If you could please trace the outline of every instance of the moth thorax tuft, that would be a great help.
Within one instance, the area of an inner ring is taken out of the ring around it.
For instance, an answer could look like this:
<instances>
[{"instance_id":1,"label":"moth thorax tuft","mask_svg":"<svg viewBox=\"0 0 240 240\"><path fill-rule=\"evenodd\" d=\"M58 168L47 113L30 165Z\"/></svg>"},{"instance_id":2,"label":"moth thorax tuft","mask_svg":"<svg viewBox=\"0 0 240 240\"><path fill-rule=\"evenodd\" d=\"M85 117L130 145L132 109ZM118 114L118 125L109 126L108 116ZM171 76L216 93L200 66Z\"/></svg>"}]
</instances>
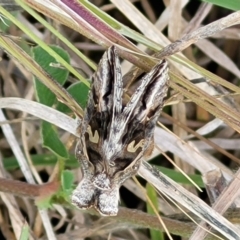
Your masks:
<instances>
[{"instance_id":1,"label":"moth thorax tuft","mask_svg":"<svg viewBox=\"0 0 240 240\"><path fill-rule=\"evenodd\" d=\"M99 173L101 174L96 175L93 183L98 189L105 190L109 190L110 188L110 183L111 183L109 178L106 173Z\"/></svg>"}]
</instances>

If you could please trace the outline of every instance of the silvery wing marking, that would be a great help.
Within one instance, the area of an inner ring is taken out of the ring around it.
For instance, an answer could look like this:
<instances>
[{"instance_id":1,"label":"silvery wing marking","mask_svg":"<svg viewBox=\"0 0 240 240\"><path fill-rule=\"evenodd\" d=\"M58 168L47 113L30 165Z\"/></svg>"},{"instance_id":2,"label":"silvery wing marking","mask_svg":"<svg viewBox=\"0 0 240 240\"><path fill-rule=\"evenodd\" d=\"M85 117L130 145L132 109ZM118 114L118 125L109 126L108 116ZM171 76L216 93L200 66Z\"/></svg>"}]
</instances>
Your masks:
<instances>
[{"instance_id":1,"label":"silvery wing marking","mask_svg":"<svg viewBox=\"0 0 240 240\"><path fill-rule=\"evenodd\" d=\"M103 56L96 72L92 78L92 86L89 96L88 104L85 113L84 118L79 127L80 137L76 147L76 157L80 161L83 174L83 178L72 194L72 202L81 209L95 207L101 215L116 215L118 211L119 189L125 180L136 174L140 166L142 157L151 151L153 144L153 134L156 122L159 116L168 88L168 68L167 63L164 59L158 64L148 73L143 75L135 92L131 97L127 104L123 104L123 96L122 77L120 63L114 46L108 49Z\"/></svg>"}]
</instances>

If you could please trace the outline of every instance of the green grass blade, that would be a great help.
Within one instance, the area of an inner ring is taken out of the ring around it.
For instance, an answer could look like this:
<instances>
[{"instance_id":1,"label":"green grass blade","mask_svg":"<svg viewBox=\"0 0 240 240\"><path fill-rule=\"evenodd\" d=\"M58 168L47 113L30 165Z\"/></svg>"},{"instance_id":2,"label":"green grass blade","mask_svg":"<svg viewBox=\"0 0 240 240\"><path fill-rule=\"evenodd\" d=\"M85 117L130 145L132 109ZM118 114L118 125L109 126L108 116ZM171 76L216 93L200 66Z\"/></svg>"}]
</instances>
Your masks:
<instances>
[{"instance_id":1,"label":"green grass blade","mask_svg":"<svg viewBox=\"0 0 240 240\"><path fill-rule=\"evenodd\" d=\"M232 10L236 10L234 11L240 10L240 1L238 0L202 0L202 1L210 3L218 6Z\"/></svg>"},{"instance_id":2,"label":"green grass blade","mask_svg":"<svg viewBox=\"0 0 240 240\"><path fill-rule=\"evenodd\" d=\"M35 42L40 46L52 56L63 66L67 69L85 84L88 86L90 86L89 82L82 76L70 65L61 57L52 49L43 41L36 36L32 31L25 26L19 21L10 13L0 6L0 12L6 17L13 23L18 27L26 34Z\"/></svg>"},{"instance_id":3,"label":"green grass blade","mask_svg":"<svg viewBox=\"0 0 240 240\"><path fill-rule=\"evenodd\" d=\"M155 208L156 209L158 209L158 198L157 193L154 187L153 188L148 182L146 186L147 194L148 196ZM150 229L150 233L151 237L152 240L163 240L164 238L164 237L163 233L157 230ZM155 215L155 212L150 203L147 200L147 212L150 214Z\"/></svg>"}]
</instances>

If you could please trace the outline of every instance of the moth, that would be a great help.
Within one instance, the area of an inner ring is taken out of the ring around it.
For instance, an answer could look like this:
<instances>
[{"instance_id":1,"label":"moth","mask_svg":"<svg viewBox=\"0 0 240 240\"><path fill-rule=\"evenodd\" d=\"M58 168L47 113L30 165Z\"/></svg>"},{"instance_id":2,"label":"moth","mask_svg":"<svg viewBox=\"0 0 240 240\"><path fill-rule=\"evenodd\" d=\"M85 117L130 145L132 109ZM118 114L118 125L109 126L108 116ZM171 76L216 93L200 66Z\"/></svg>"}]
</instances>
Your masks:
<instances>
[{"instance_id":1,"label":"moth","mask_svg":"<svg viewBox=\"0 0 240 240\"><path fill-rule=\"evenodd\" d=\"M155 126L164 102L164 99L167 93L169 77L167 60L163 60L154 67L150 72L143 75L136 90L127 102L123 100L123 87L120 61L115 47L111 46L104 54L98 66L97 70L92 77L92 85L89 95L88 103L84 113L84 117L79 126L80 136L76 148L76 157L80 161L83 177L81 181L73 192L71 199L73 204L82 209L93 207L103 216L112 216L117 215L118 211L119 193L120 186L129 178L136 174L142 161L143 157L153 149L153 137Z\"/></svg>"}]
</instances>

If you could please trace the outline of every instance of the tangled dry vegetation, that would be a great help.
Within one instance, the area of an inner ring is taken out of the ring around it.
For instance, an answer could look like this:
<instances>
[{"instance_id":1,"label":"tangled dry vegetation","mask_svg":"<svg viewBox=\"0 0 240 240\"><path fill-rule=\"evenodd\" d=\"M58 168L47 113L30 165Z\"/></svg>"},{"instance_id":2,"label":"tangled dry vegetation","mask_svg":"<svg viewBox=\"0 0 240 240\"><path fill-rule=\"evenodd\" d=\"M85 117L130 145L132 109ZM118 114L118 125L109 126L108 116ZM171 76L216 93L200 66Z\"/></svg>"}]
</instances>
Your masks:
<instances>
[{"instance_id":1,"label":"tangled dry vegetation","mask_svg":"<svg viewBox=\"0 0 240 240\"><path fill-rule=\"evenodd\" d=\"M173 239L240 239L239 218L239 176L240 116L239 111L240 47L240 12L231 10L192 0L176 0L154 1L136 0L132 1L122 0L103 1L97 0L86 2L48 0L44 1L31 0L1 1L0 44L1 52L0 79L0 239L117 239L169 239L161 222L160 216ZM117 46L118 52L122 60L122 70L125 75L124 82L127 94L131 94L135 86L135 76L141 71L148 71L162 58L166 58L169 63L170 86L166 102L155 132L155 148L149 161L155 168L144 161L137 177L126 181L120 191L121 201L118 215L114 217L101 217L92 209L81 211L72 206L69 197L72 191L81 178L80 166L73 155L77 134L73 111L81 118L85 105L90 84L89 79L105 49L113 44ZM202 189L202 193L180 172L179 167ZM70 94L54 83L51 77L58 81ZM176 166L169 162L172 158ZM39 81L45 84L46 89Z\"/></svg>"}]
</instances>

